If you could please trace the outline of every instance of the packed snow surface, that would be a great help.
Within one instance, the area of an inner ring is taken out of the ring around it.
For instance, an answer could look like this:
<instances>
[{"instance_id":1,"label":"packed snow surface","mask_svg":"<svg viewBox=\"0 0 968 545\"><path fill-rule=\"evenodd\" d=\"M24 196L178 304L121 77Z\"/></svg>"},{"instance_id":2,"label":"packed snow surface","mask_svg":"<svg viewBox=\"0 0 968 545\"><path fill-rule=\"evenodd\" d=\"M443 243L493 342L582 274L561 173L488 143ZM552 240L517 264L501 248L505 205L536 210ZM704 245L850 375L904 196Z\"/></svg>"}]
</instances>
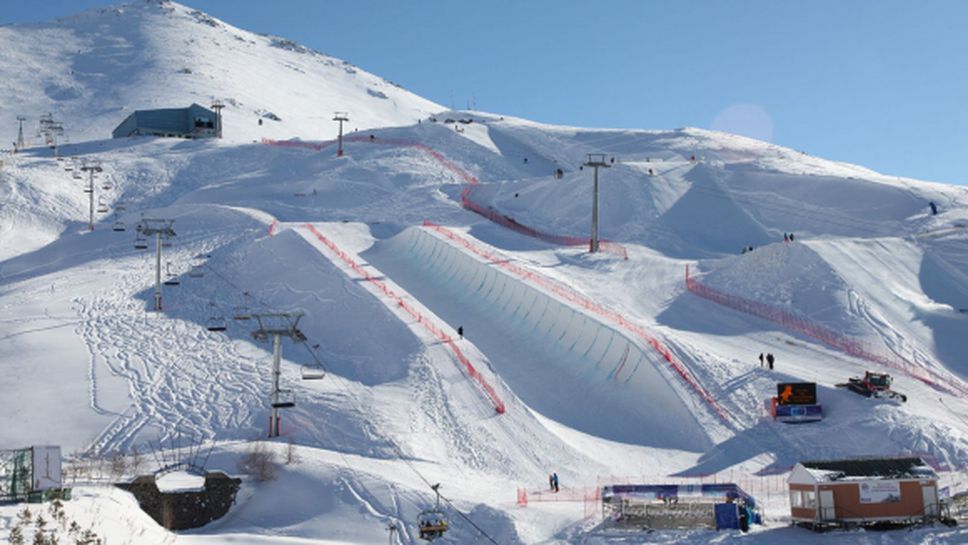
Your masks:
<instances>
[{"instance_id":1,"label":"packed snow surface","mask_svg":"<svg viewBox=\"0 0 968 545\"><path fill-rule=\"evenodd\" d=\"M65 516L115 543L418 543L418 514L434 506L433 483L441 483L441 511L451 524L443 543L963 543L968 535L963 529L929 526L885 534L861 531L816 534L789 526L785 475L798 460L918 454L935 467L953 494L966 486L957 473L968 465L968 336L968 191L961 187L899 179L746 138L698 129L618 130L552 126L479 111L449 112L363 70L281 38L251 34L177 3L151 1L90 11L49 23L0 27L0 118L28 115L28 149L3 156L0 183L0 416L4 448L57 443L72 459L67 474L76 487ZM628 532L604 527L596 489L609 483L694 483L736 482L758 499L767 521L750 533L698 531ZM229 515L202 528L173 535L142 513L131 495L102 484L158 469L172 489L195 489L198 478L177 470L184 462L235 474L261 442L280 464L272 481L247 475ZM225 140L108 139L111 130L135 109L185 106L224 100ZM282 341L281 396L296 406L281 410L282 437L266 440L273 347L252 337L254 329L293 326L252 315L302 312L298 325L307 342ZM782 381L815 381L825 420L797 426L776 423L768 414L769 399ZM582 166L588 153L604 153L609 167L601 171L601 230L608 252L588 254L592 172ZM836 386L869 370L891 373L906 403L864 398ZM170 219L176 235L161 251L163 311L154 311L156 240L136 233L149 219ZM58 157L36 139L36 117L49 111L65 124ZM344 156L336 155L334 110L350 113ZM12 532L23 506L2 506L0 537ZM552 471L560 476L561 492L546 492ZM776 355L774 370L760 365L759 353ZM94 159L103 168L84 193Z\"/></svg>"}]
</instances>

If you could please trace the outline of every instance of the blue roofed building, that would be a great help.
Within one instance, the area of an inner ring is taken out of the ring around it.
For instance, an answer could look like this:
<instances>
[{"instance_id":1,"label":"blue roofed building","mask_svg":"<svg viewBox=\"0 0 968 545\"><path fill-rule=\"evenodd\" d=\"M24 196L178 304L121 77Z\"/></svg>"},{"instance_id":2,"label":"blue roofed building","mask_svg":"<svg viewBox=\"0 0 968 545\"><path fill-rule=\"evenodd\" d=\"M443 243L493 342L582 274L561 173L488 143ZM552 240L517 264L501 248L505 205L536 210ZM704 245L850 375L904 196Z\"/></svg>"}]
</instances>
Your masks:
<instances>
[{"instance_id":1,"label":"blue roofed building","mask_svg":"<svg viewBox=\"0 0 968 545\"><path fill-rule=\"evenodd\" d=\"M138 110L129 115L112 133L112 138L121 138L142 135L184 138L209 138L218 136L218 121L216 113L193 102L192 106L185 108L158 109L152 110Z\"/></svg>"}]
</instances>

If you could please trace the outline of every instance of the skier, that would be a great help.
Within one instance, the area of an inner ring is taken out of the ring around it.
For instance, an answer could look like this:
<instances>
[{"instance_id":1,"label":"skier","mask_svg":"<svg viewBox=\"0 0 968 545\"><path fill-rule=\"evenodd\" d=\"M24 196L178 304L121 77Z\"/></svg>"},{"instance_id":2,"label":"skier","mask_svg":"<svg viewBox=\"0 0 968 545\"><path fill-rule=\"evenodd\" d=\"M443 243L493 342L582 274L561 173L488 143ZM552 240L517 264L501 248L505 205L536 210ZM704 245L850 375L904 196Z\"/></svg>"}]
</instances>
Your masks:
<instances>
[{"instance_id":1,"label":"skier","mask_svg":"<svg viewBox=\"0 0 968 545\"><path fill-rule=\"evenodd\" d=\"M769 352L766 356L767 363L770 370L774 370L774 363L775 359L773 354Z\"/></svg>"},{"instance_id":2,"label":"skier","mask_svg":"<svg viewBox=\"0 0 968 545\"><path fill-rule=\"evenodd\" d=\"M463 337L463 331L464 331L462 326L459 326L457 329L458 334L460 339L464 338Z\"/></svg>"}]
</instances>

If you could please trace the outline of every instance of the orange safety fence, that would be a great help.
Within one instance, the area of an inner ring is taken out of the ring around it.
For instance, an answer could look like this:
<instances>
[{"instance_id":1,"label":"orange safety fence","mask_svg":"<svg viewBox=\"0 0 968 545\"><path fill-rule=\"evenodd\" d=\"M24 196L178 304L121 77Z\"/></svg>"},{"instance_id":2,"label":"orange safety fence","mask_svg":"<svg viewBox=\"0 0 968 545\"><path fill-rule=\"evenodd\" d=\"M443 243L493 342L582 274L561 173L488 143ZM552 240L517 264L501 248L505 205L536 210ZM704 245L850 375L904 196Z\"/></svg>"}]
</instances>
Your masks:
<instances>
[{"instance_id":1,"label":"orange safety fence","mask_svg":"<svg viewBox=\"0 0 968 545\"><path fill-rule=\"evenodd\" d=\"M955 394L968 394L968 388L962 380L952 375L946 375L922 365L915 364L893 353L886 353L868 343L845 335L788 310L721 291L704 284L692 276L688 264L685 271L685 283L688 291L702 298L730 308L768 320L805 335L853 356L897 370L936 389Z\"/></svg>"},{"instance_id":2,"label":"orange safety fence","mask_svg":"<svg viewBox=\"0 0 968 545\"><path fill-rule=\"evenodd\" d=\"M370 136L344 136L344 142L380 144L401 147L415 148L431 156L440 165L464 181L466 185L461 193L461 206L491 221L521 234L553 244L569 246L590 246L591 242L590 238L546 233L522 223L510 216L499 212L490 207L486 207L473 201L471 195L473 188L479 184L479 180L473 175L451 161L442 153L421 142L403 139L368 137ZM281 141L263 138L261 143L272 146L296 148L320 151L334 144L337 141L312 142L293 140ZM627 260L628 256L627 250L621 244L606 240L599 240L599 246L601 250L617 255Z\"/></svg>"},{"instance_id":3,"label":"orange safety fence","mask_svg":"<svg viewBox=\"0 0 968 545\"><path fill-rule=\"evenodd\" d=\"M486 380L462 351L452 337L413 307L384 282L371 274L358 264L354 258L342 250L330 239L312 225L307 223L306 228L342 261L361 277L373 285L431 333L436 338L450 349L468 374L484 392L493 405L496 412L502 415L506 410L505 405L494 389Z\"/></svg>"}]
</instances>

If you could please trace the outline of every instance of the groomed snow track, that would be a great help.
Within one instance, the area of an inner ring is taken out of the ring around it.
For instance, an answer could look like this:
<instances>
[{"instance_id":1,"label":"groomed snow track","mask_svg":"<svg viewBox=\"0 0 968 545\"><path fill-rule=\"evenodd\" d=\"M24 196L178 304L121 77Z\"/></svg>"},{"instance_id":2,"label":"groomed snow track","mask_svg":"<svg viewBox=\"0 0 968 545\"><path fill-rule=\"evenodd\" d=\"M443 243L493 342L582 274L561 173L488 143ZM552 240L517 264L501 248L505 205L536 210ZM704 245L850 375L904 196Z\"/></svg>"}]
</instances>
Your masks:
<instances>
[{"instance_id":1,"label":"groomed snow track","mask_svg":"<svg viewBox=\"0 0 968 545\"><path fill-rule=\"evenodd\" d=\"M466 334L486 355L494 368L524 402L545 416L576 429L621 442L703 452L713 443L697 414L709 415L709 408L683 384L669 364L651 346L604 323L466 251L456 247L428 229L414 227L377 244L363 255L440 317L453 324L463 324Z\"/></svg>"}]
</instances>

